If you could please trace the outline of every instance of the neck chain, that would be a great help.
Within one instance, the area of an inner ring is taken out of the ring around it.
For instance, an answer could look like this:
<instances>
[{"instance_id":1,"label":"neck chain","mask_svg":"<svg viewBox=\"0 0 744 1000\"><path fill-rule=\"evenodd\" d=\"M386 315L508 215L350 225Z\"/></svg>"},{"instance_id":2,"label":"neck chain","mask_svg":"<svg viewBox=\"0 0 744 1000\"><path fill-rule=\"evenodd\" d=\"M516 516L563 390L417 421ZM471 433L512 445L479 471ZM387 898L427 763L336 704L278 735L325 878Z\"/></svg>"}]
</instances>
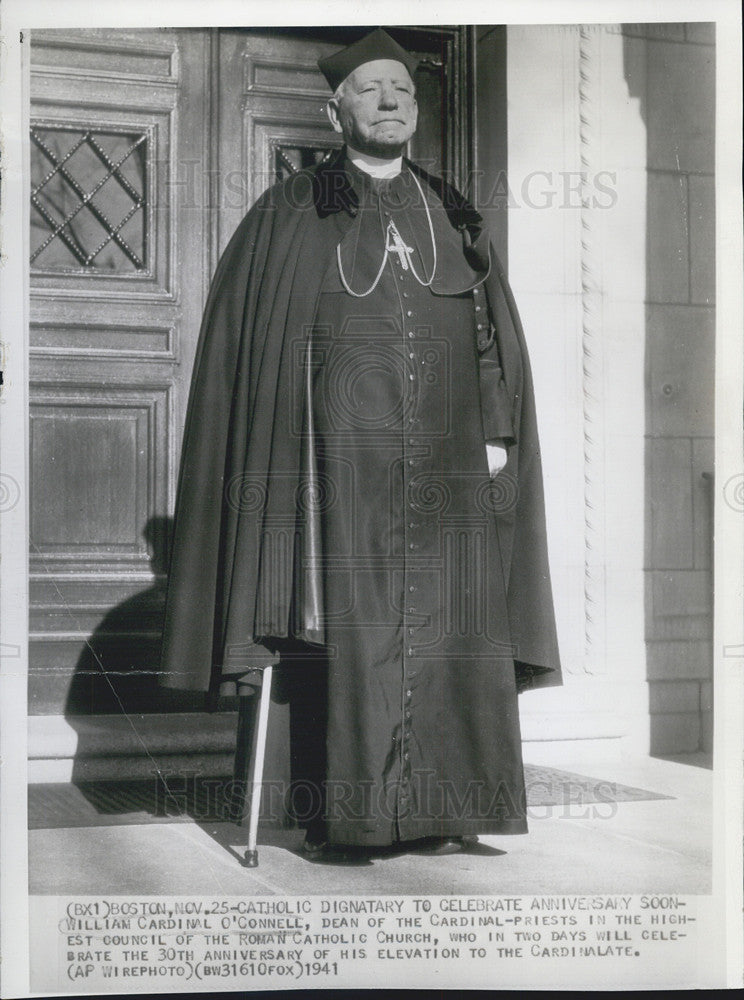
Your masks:
<instances>
[{"instance_id":1,"label":"neck chain","mask_svg":"<svg viewBox=\"0 0 744 1000\"><path fill-rule=\"evenodd\" d=\"M344 274L341 256L341 244L337 244L337 258L340 278L345 289L350 295L359 298L365 297L372 293L380 281L387 259L388 253L394 253L398 255L399 261L403 270L410 269L415 279L424 287L429 287L434 279L437 263L437 248L431 215L427 201L415 173L411 172L413 178L424 202L432 246L433 256L433 263L431 275L427 280L423 280L416 271L412 258L413 248L406 245L392 219L389 221L385 236L385 246L379 270L372 284L367 291L359 293L354 291L348 283Z\"/></svg>"}]
</instances>

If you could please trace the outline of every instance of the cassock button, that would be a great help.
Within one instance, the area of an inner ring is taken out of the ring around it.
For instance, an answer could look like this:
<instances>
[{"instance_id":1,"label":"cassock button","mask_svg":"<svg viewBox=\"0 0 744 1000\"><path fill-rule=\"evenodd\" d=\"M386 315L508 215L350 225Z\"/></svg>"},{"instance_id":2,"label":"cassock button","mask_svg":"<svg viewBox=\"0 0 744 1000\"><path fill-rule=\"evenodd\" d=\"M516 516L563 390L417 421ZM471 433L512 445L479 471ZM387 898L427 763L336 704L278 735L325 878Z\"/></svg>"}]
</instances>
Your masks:
<instances>
[{"instance_id":1,"label":"cassock button","mask_svg":"<svg viewBox=\"0 0 744 1000\"><path fill-rule=\"evenodd\" d=\"M410 710L406 709L404 714L406 719L411 719L412 714Z\"/></svg>"},{"instance_id":2,"label":"cassock button","mask_svg":"<svg viewBox=\"0 0 744 1000\"><path fill-rule=\"evenodd\" d=\"M478 305L476 305L475 308L475 312L479 312L481 311L481 307Z\"/></svg>"},{"instance_id":3,"label":"cassock button","mask_svg":"<svg viewBox=\"0 0 744 1000\"><path fill-rule=\"evenodd\" d=\"M477 287L473 289L473 295L476 296L478 295L480 291Z\"/></svg>"},{"instance_id":4,"label":"cassock button","mask_svg":"<svg viewBox=\"0 0 744 1000\"><path fill-rule=\"evenodd\" d=\"M408 355L410 359L414 359L415 355L414 352L409 352L409 355Z\"/></svg>"},{"instance_id":5,"label":"cassock button","mask_svg":"<svg viewBox=\"0 0 744 1000\"><path fill-rule=\"evenodd\" d=\"M409 331L407 334L408 338L414 338L414 333L413 331Z\"/></svg>"},{"instance_id":6,"label":"cassock button","mask_svg":"<svg viewBox=\"0 0 744 1000\"><path fill-rule=\"evenodd\" d=\"M409 760L410 756L411 755L407 752L405 753L404 754L404 760Z\"/></svg>"},{"instance_id":7,"label":"cassock button","mask_svg":"<svg viewBox=\"0 0 744 1000\"><path fill-rule=\"evenodd\" d=\"M415 633L415 629L413 628L409 628L408 630L408 634L411 635L412 635Z\"/></svg>"},{"instance_id":8,"label":"cassock button","mask_svg":"<svg viewBox=\"0 0 744 1000\"><path fill-rule=\"evenodd\" d=\"M415 586L411 585L408 589L410 590L408 591L412 593L416 590Z\"/></svg>"},{"instance_id":9,"label":"cassock button","mask_svg":"<svg viewBox=\"0 0 744 1000\"><path fill-rule=\"evenodd\" d=\"M410 310L407 310L406 314L409 318L410 317L413 315L413 312Z\"/></svg>"},{"instance_id":10,"label":"cassock button","mask_svg":"<svg viewBox=\"0 0 744 1000\"><path fill-rule=\"evenodd\" d=\"M411 459L408 460L408 465L411 466L412 466L415 464L415 460Z\"/></svg>"},{"instance_id":11,"label":"cassock button","mask_svg":"<svg viewBox=\"0 0 744 1000\"><path fill-rule=\"evenodd\" d=\"M479 323L477 325L476 323L476 328L479 332L480 331L483 329L483 324Z\"/></svg>"},{"instance_id":12,"label":"cassock button","mask_svg":"<svg viewBox=\"0 0 744 1000\"><path fill-rule=\"evenodd\" d=\"M413 373L410 373L408 377L410 381L413 381L415 377Z\"/></svg>"},{"instance_id":13,"label":"cassock button","mask_svg":"<svg viewBox=\"0 0 744 1000\"><path fill-rule=\"evenodd\" d=\"M408 647L407 652L409 656L413 655L413 649L412 647ZM407 716L410 717L410 715Z\"/></svg>"},{"instance_id":14,"label":"cassock button","mask_svg":"<svg viewBox=\"0 0 744 1000\"><path fill-rule=\"evenodd\" d=\"M406 698L409 699L412 697L412 689L407 689L405 693L406 693Z\"/></svg>"}]
</instances>

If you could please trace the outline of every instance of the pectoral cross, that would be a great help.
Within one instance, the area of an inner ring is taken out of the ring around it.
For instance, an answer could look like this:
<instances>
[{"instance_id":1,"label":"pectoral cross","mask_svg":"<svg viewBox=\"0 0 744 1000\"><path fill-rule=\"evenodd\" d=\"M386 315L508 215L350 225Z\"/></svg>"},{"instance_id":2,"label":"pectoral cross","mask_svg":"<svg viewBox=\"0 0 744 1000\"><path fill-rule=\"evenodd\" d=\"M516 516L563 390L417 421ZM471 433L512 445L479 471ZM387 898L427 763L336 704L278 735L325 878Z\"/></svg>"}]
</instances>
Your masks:
<instances>
[{"instance_id":1,"label":"pectoral cross","mask_svg":"<svg viewBox=\"0 0 744 1000\"><path fill-rule=\"evenodd\" d=\"M404 242L392 218L388 224L386 238L386 251L390 253L396 253L399 258L399 263L404 271L409 270L409 255L413 252L413 248L407 246Z\"/></svg>"}]
</instances>

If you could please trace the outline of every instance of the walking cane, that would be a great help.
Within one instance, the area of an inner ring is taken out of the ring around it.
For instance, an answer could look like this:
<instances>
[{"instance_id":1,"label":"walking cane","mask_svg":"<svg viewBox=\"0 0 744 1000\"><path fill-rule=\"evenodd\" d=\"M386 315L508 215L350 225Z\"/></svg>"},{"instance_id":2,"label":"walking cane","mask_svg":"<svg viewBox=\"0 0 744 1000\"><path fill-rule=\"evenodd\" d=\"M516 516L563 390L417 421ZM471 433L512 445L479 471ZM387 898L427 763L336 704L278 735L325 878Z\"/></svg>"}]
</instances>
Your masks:
<instances>
[{"instance_id":1,"label":"walking cane","mask_svg":"<svg viewBox=\"0 0 744 1000\"><path fill-rule=\"evenodd\" d=\"M263 669L257 722L254 728L251 769L251 794L249 814L248 841L243 863L244 867L254 868L258 866L257 837L266 743L273 666L269 665Z\"/></svg>"}]
</instances>

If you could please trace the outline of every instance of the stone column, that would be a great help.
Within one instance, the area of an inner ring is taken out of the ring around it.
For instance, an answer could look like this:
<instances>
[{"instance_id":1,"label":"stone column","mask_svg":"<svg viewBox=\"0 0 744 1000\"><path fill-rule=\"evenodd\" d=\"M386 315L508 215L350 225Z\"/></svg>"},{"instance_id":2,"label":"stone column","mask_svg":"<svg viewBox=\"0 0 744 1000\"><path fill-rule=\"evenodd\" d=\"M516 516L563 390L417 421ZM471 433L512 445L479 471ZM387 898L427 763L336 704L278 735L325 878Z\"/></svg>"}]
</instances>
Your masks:
<instances>
[{"instance_id":1,"label":"stone column","mask_svg":"<svg viewBox=\"0 0 744 1000\"><path fill-rule=\"evenodd\" d=\"M644 635L644 386L646 239L646 133L638 102L628 91L621 31L613 26L509 27L507 35L509 226L509 275L523 319L534 371L545 478L549 540L559 634L566 679L563 689L527 693L521 703L525 739L624 738L640 751L647 750L648 707Z\"/></svg>"}]
</instances>

